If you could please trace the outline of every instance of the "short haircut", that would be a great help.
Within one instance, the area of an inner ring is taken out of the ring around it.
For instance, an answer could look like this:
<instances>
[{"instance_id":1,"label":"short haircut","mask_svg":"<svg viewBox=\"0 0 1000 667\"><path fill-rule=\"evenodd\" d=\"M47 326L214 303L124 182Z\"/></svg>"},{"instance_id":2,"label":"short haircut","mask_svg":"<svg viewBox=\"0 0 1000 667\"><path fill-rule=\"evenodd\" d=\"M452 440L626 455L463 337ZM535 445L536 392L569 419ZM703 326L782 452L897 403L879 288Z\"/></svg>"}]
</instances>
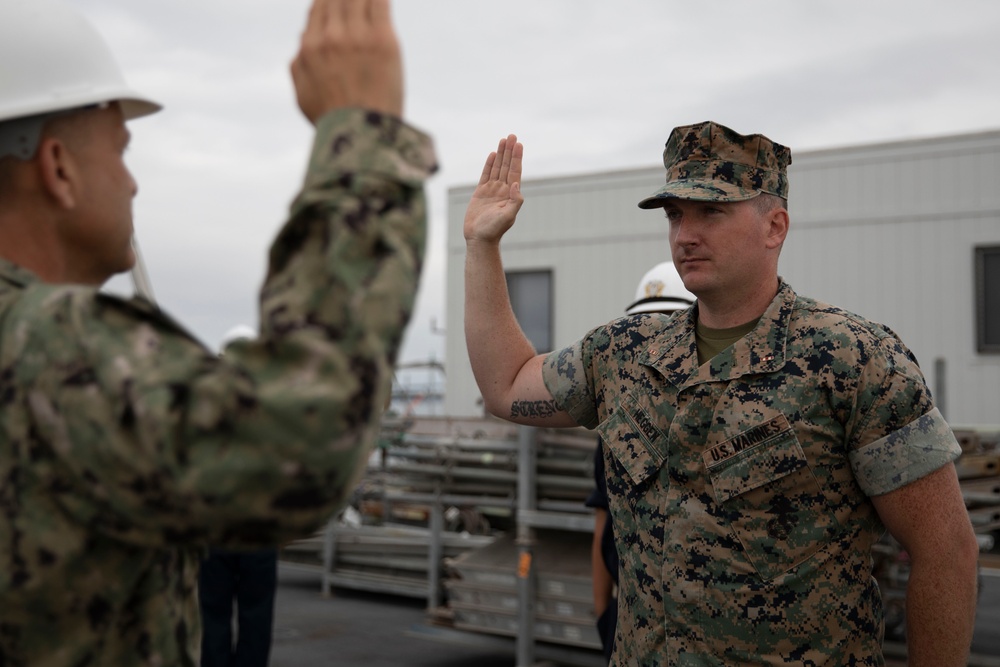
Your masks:
<instances>
[{"instance_id":1,"label":"short haircut","mask_svg":"<svg viewBox=\"0 0 1000 667\"><path fill-rule=\"evenodd\" d=\"M750 200L753 204L756 211L759 215L765 215L775 208L783 208L787 210L787 200L777 195L765 192L761 192L759 195Z\"/></svg>"}]
</instances>

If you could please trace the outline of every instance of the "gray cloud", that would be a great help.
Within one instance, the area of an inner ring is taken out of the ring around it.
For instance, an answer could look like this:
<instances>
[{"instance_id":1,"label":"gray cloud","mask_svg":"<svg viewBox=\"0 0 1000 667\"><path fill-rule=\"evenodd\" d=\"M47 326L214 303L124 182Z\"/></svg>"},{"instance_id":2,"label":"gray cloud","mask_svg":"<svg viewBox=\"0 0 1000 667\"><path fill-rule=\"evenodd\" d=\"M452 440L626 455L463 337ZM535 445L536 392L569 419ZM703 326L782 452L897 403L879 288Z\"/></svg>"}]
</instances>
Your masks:
<instances>
[{"instance_id":1,"label":"gray cloud","mask_svg":"<svg viewBox=\"0 0 1000 667\"><path fill-rule=\"evenodd\" d=\"M671 126L712 118L746 132L759 131L799 149L976 130L1000 125L1000 92L994 65L1000 61L1000 4L987 0L900 0L722 1L708 5L670 0L514 0L486 5L466 0L395 0L394 13L406 58L408 119L435 136L443 170L429 182L432 249L403 359L443 358L442 336L431 332L431 321L444 322L445 194L448 187L475 182L486 154L506 132L516 131L526 144L526 178L655 165ZM120 0L76 0L111 42L132 85L167 103L166 112L134 123L129 161L141 185L135 208L138 233L160 301L213 346L234 323L255 323L256 292L264 271L264 252L300 182L309 146L310 129L297 113L288 71L309 6L308 0L174 0L169 3L137 3Z\"/></svg>"}]
</instances>

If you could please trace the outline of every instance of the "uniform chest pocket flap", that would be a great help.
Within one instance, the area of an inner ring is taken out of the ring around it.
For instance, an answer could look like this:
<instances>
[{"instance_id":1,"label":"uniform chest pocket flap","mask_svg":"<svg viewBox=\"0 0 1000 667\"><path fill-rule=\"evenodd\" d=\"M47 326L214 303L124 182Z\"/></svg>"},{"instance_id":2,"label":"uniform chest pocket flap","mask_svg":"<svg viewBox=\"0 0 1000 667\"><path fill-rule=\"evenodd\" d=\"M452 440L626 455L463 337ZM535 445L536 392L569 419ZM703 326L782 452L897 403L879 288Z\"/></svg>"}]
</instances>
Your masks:
<instances>
[{"instance_id":1,"label":"uniform chest pocket flap","mask_svg":"<svg viewBox=\"0 0 1000 667\"><path fill-rule=\"evenodd\" d=\"M633 484L638 485L657 473L665 461L667 436L658 428L653 419L641 406L634 396L630 394L624 397L616 410L597 429L605 445L626 470Z\"/></svg>"},{"instance_id":2,"label":"uniform chest pocket flap","mask_svg":"<svg viewBox=\"0 0 1000 667\"><path fill-rule=\"evenodd\" d=\"M732 530L744 547L747 556L760 576L769 580L803 562L826 544L836 533L838 523L826 503L825 497L801 447L785 418L779 415L771 421L748 430L704 452L703 457L717 501Z\"/></svg>"}]
</instances>

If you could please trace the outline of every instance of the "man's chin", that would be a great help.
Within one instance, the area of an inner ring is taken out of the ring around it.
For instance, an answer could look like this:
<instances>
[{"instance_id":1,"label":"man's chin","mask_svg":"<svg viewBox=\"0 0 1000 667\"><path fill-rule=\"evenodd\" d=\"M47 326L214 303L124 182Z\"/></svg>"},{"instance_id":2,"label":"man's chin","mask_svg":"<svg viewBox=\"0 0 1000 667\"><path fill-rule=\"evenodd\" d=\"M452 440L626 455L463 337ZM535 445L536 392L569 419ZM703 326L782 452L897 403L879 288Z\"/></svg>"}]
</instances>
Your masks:
<instances>
[{"instance_id":1,"label":"man's chin","mask_svg":"<svg viewBox=\"0 0 1000 667\"><path fill-rule=\"evenodd\" d=\"M706 275L693 266L689 269L681 273L682 282L687 290L693 293L697 294L699 290L702 290L709 286L710 280L710 276Z\"/></svg>"},{"instance_id":2,"label":"man's chin","mask_svg":"<svg viewBox=\"0 0 1000 667\"><path fill-rule=\"evenodd\" d=\"M129 273L136 266L136 256L130 249L125 257L123 257L121 263L102 280L102 284L106 283L114 277Z\"/></svg>"}]
</instances>

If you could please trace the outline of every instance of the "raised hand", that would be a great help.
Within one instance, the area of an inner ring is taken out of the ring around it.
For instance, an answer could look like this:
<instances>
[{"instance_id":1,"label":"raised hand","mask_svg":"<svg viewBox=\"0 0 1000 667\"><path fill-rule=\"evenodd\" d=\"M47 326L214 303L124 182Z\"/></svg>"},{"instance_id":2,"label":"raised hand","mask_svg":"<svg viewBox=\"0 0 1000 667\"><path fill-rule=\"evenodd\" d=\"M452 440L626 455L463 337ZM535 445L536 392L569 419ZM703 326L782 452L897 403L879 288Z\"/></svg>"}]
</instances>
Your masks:
<instances>
[{"instance_id":1,"label":"raised hand","mask_svg":"<svg viewBox=\"0 0 1000 667\"><path fill-rule=\"evenodd\" d=\"M389 0L314 0L301 41L300 51L290 66L299 106L308 120L314 124L323 114L338 108L359 107L401 117L403 106L403 80L400 47L391 21Z\"/></svg>"},{"instance_id":2,"label":"raised hand","mask_svg":"<svg viewBox=\"0 0 1000 667\"><path fill-rule=\"evenodd\" d=\"M506 138L500 140L497 150L488 156L481 177L468 206L464 221L464 235L467 241L480 241L497 243L506 231L511 227L524 200L520 190L523 149L522 144L518 143L515 135L511 134Z\"/></svg>"}]
</instances>

